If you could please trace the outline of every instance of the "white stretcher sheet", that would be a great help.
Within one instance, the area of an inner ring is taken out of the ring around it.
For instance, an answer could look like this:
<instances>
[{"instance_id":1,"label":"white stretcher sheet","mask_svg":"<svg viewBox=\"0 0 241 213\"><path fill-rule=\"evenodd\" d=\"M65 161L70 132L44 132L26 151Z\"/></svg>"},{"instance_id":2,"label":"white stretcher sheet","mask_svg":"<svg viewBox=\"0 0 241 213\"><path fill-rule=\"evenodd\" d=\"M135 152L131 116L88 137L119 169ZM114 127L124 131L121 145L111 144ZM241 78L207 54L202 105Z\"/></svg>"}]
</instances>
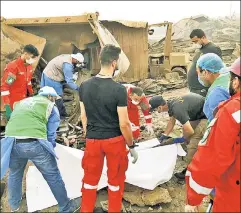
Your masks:
<instances>
[{"instance_id":1,"label":"white stretcher sheet","mask_svg":"<svg viewBox=\"0 0 241 213\"><path fill-rule=\"evenodd\" d=\"M180 145L173 145L163 146L155 148L150 148L160 143L156 139L152 139L139 144L140 145L136 149L139 155L139 158L136 164L131 163L132 159L129 154L129 166L126 175L126 182L146 189L152 190L158 185L168 181L171 179L176 163L177 155L185 156L185 152ZM81 196L82 179L84 174L84 172L81 166L81 162L84 152L82 151L57 144L55 149L59 160L57 160L60 171L69 197L73 199ZM26 178L26 195L28 210L28 212L31 212L44 209L58 204L57 202L52 194L50 189L41 174L35 166L30 166ZM100 182L99 181L98 190L107 186L106 164L105 163Z\"/></svg>"}]
</instances>

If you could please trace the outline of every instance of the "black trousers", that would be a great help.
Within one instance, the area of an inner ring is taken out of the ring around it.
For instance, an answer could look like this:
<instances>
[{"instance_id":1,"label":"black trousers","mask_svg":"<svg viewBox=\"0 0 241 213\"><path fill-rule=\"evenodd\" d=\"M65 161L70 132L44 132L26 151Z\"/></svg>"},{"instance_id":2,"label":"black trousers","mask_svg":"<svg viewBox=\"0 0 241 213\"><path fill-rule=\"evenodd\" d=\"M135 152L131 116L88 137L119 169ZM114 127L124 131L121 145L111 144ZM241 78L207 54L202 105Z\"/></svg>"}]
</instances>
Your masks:
<instances>
[{"instance_id":1,"label":"black trousers","mask_svg":"<svg viewBox=\"0 0 241 213\"><path fill-rule=\"evenodd\" d=\"M66 113L66 109L64 105L63 98L59 98L61 99L57 99L55 102L60 114L60 118L63 119L68 116L67 111Z\"/></svg>"}]
</instances>

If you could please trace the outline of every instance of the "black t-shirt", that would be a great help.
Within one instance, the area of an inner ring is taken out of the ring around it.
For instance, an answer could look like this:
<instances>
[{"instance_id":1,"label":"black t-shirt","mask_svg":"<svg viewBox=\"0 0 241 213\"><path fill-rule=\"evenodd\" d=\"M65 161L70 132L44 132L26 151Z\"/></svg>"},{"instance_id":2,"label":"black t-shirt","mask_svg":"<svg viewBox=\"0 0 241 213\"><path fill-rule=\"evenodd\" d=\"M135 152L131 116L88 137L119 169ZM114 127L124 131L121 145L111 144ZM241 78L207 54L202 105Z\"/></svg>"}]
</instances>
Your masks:
<instances>
[{"instance_id":1,"label":"black t-shirt","mask_svg":"<svg viewBox=\"0 0 241 213\"><path fill-rule=\"evenodd\" d=\"M209 43L202 47L199 52L196 53L193 59L192 64L189 70L188 75L188 87L194 89L200 90L205 89L207 89L207 87L205 87L199 83L198 79L198 75L196 71L196 64L199 58L202 54L210 53L214 53L218 55L218 56L222 58L222 52L220 48L211 42L209 42Z\"/></svg>"},{"instance_id":2,"label":"black t-shirt","mask_svg":"<svg viewBox=\"0 0 241 213\"><path fill-rule=\"evenodd\" d=\"M188 121L193 121L206 118L205 114L203 112L203 107L205 100L206 99L202 96L194 93L188 93L190 94L180 97L181 98L176 98L167 102L169 110L168 113L170 117L173 117L177 119L182 125L186 123Z\"/></svg>"},{"instance_id":3,"label":"black t-shirt","mask_svg":"<svg viewBox=\"0 0 241 213\"><path fill-rule=\"evenodd\" d=\"M119 120L117 111L117 107L123 107L127 106L127 93L126 88L122 85L114 81L110 78L104 78L92 77L92 78L83 82L80 87L80 100L84 103L87 117L87 130L86 137L90 139L106 139L116 137L121 135L119 124Z\"/></svg>"}]
</instances>

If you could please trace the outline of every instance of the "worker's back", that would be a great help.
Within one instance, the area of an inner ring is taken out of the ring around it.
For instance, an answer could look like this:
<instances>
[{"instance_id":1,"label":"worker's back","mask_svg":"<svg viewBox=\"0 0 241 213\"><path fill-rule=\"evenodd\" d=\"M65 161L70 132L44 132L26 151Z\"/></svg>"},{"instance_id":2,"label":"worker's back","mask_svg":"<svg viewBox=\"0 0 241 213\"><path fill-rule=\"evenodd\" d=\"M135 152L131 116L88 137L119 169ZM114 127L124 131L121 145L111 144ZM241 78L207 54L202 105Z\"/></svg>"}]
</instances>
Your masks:
<instances>
[{"instance_id":1,"label":"worker's back","mask_svg":"<svg viewBox=\"0 0 241 213\"><path fill-rule=\"evenodd\" d=\"M48 63L43 72L47 77L51 79L59 82L64 81L64 74L62 70L62 67L64 63L67 63L72 64L72 59L70 54L63 54L54 58Z\"/></svg>"},{"instance_id":2,"label":"worker's back","mask_svg":"<svg viewBox=\"0 0 241 213\"><path fill-rule=\"evenodd\" d=\"M19 102L15 103L13 113L12 111L11 117L6 127L6 133L5 131L6 136L11 137L19 137L30 138L47 139L47 125L48 119L55 104L49 100L45 97L41 96L33 96L35 97L26 98Z\"/></svg>"},{"instance_id":3,"label":"worker's back","mask_svg":"<svg viewBox=\"0 0 241 213\"><path fill-rule=\"evenodd\" d=\"M127 94L125 87L118 83L117 83L110 78L102 78L94 77L84 82L83 82L80 88L80 100L84 103L87 117L87 138L104 139L116 137L122 135L119 126L119 120L117 110L117 106L126 106L126 102L127 102L126 98Z\"/></svg>"}]
</instances>

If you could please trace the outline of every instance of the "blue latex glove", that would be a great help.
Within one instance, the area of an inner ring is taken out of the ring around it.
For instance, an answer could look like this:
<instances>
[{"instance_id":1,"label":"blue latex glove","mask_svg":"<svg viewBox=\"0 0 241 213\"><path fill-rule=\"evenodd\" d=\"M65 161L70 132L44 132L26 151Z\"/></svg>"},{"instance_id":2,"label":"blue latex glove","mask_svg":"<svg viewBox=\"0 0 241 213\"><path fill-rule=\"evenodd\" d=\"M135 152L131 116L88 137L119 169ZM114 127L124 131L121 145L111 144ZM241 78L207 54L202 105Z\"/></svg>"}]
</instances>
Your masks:
<instances>
[{"instance_id":1,"label":"blue latex glove","mask_svg":"<svg viewBox=\"0 0 241 213\"><path fill-rule=\"evenodd\" d=\"M184 137L180 137L178 138L174 138L173 142L176 144L178 143L182 143L186 141L185 140Z\"/></svg>"},{"instance_id":2,"label":"blue latex glove","mask_svg":"<svg viewBox=\"0 0 241 213\"><path fill-rule=\"evenodd\" d=\"M168 139L172 137L168 136L162 134L159 140L160 143L164 142L163 141Z\"/></svg>"}]
</instances>

